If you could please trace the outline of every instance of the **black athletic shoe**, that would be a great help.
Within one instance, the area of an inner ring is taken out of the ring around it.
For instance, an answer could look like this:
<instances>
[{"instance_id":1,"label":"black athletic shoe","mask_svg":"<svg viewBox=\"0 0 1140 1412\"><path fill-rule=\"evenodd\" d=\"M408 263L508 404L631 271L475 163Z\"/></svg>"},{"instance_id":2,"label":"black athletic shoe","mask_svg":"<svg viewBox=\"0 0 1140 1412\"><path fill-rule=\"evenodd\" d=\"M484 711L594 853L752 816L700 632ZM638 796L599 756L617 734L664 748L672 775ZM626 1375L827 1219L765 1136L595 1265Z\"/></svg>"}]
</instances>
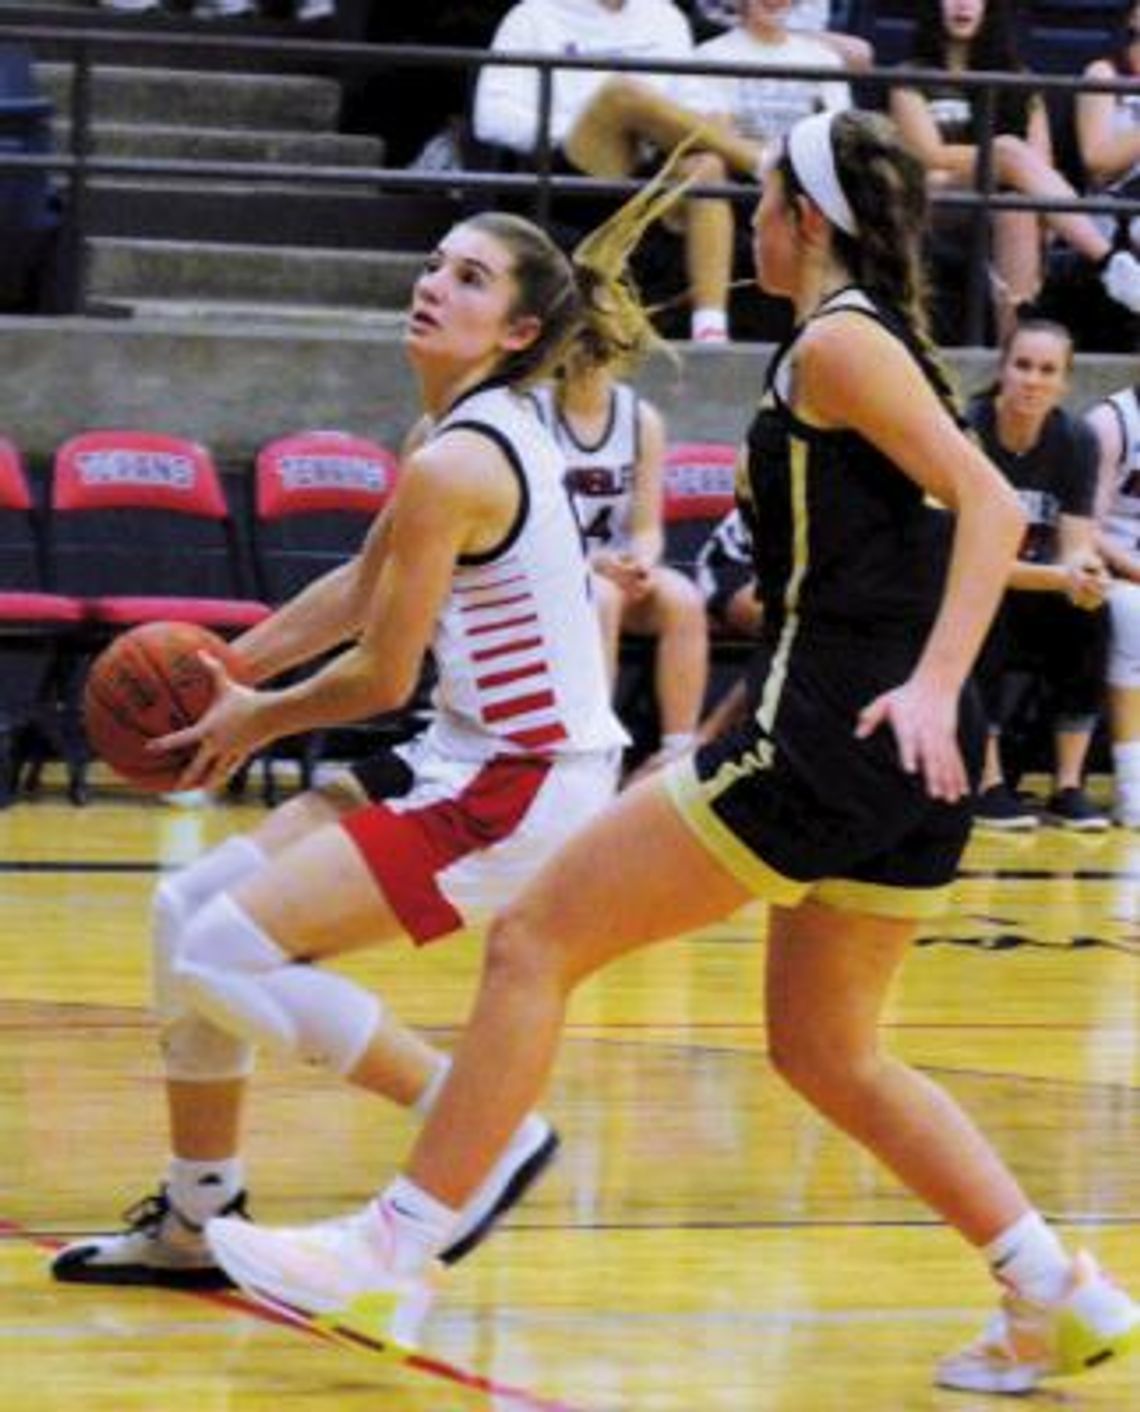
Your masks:
<instances>
[{"instance_id":1,"label":"black athletic shoe","mask_svg":"<svg viewBox=\"0 0 1140 1412\"><path fill-rule=\"evenodd\" d=\"M202 1227L186 1219L170 1202L165 1186L127 1210L123 1218L127 1225L122 1232L95 1236L66 1245L51 1262L51 1274L57 1281L105 1285L148 1286L188 1289L224 1289L232 1287L232 1281L215 1262L204 1239ZM246 1217L246 1192L238 1194L216 1214Z\"/></svg>"},{"instance_id":2,"label":"black athletic shoe","mask_svg":"<svg viewBox=\"0 0 1140 1412\"><path fill-rule=\"evenodd\" d=\"M974 822L978 827L1002 831L1019 831L1024 832L1036 829L1040 821L1036 812L1013 790L1003 783L989 787L980 793L974 805Z\"/></svg>"},{"instance_id":3,"label":"black athletic shoe","mask_svg":"<svg viewBox=\"0 0 1140 1412\"><path fill-rule=\"evenodd\" d=\"M454 1264L468 1256L490 1235L497 1224L524 1196L554 1158L560 1142L557 1132L544 1118L534 1114L526 1120L489 1176L464 1208L453 1241L438 1257L445 1264Z\"/></svg>"},{"instance_id":4,"label":"black athletic shoe","mask_svg":"<svg viewBox=\"0 0 1140 1412\"><path fill-rule=\"evenodd\" d=\"M1078 787L1067 787L1054 793L1048 801L1045 812L1046 822L1065 829L1088 832L1104 831L1110 827L1110 818L1106 811L1096 806L1088 797L1084 790Z\"/></svg>"}]
</instances>

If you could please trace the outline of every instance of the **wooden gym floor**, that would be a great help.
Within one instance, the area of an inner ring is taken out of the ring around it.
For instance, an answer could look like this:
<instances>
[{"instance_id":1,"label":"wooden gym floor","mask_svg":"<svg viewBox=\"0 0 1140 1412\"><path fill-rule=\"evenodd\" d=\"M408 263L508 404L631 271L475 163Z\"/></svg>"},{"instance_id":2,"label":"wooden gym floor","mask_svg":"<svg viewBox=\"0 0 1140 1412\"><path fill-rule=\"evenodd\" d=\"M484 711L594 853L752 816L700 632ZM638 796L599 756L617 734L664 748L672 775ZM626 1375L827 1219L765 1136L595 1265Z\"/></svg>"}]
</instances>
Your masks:
<instances>
[{"instance_id":1,"label":"wooden gym floor","mask_svg":"<svg viewBox=\"0 0 1140 1412\"><path fill-rule=\"evenodd\" d=\"M151 1188L165 1158L160 1095L145 1008L145 916L155 875L259 817L259 805L181 809L100 790L85 810L46 795L0 815L0 1412L292 1412L476 1412L831 1412L970 1411L1003 1405L998 1399L938 1392L928 1384L931 1361L972 1334L991 1306L991 1288L976 1259L869 1161L816 1120L767 1070L759 1014L761 913L624 961L579 996L549 1103L566 1140L561 1161L498 1238L453 1274L424 1331L424 1359L409 1368L320 1344L225 1297L53 1285L45 1271L53 1242L114 1225L119 1212ZM961 1097L1011 1157L1040 1206L1140 1292L1140 836L1117 831L1089 840L1044 831L1032 838L974 841L951 915L916 952L891 1013L890 1042ZM412 1131L407 1118L310 1073L267 1062L259 1075L248 1149L257 1214L271 1221L303 1220L355 1207L396 1165ZM401 947L353 963L405 1016L449 1044L471 986L476 950L466 942L415 954ZM1140 1406L1140 1358L1035 1398L1041 1406L1119 1411Z\"/></svg>"}]
</instances>

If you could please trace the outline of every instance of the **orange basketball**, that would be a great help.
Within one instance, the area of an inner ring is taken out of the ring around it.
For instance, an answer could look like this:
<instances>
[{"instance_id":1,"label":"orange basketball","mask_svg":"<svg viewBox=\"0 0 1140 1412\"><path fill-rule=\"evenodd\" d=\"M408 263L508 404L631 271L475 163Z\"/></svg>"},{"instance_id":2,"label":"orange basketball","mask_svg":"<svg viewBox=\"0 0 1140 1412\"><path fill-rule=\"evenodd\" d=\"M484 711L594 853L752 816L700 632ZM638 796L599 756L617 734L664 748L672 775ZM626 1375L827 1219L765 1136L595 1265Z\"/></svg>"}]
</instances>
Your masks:
<instances>
[{"instance_id":1,"label":"orange basketball","mask_svg":"<svg viewBox=\"0 0 1140 1412\"><path fill-rule=\"evenodd\" d=\"M157 622L136 627L118 636L92 662L85 685L83 707L86 732L92 751L125 780L144 791L159 792L171 790L195 753L191 750L155 755L146 750L147 742L194 723L207 710L214 693L213 679L198 654L204 650L219 659L233 677L241 676L237 657L223 640L208 629L182 622Z\"/></svg>"}]
</instances>

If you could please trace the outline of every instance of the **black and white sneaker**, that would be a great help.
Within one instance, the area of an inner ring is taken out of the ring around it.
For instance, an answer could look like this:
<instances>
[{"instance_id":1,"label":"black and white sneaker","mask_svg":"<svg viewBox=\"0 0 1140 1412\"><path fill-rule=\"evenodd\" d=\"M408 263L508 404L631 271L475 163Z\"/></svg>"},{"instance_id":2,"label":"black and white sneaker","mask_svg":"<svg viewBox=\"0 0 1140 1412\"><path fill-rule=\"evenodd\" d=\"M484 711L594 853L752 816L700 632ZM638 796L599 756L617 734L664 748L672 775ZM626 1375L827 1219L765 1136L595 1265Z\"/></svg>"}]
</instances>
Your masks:
<instances>
[{"instance_id":1,"label":"black and white sneaker","mask_svg":"<svg viewBox=\"0 0 1140 1412\"><path fill-rule=\"evenodd\" d=\"M995 830L1027 832L1037 828L1040 821L1037 814L1021 797L1018 793L1001 782L984 790L977 797L974 807L974 822L978 827Z\"/></svg>"},{"instance_id":2,"label":"black and white sneaker","mask_svg":"<svg viewBox=\"0 0 1140 1412\"><path fill-rule=\"evenodd\" d=\"M91 1237L66 1245L51 1262L51 1274L56 1281L105 1285L146 1286L201 1290L230 1288L233 1283L215 1261L205 1241L202 1226L188 1220L171 1203L165 1186L124 1212L125 1231ZM247 1218L246 1193L240 1192L215 1214Z\"/></svg>"},{"instance_id":3,"label":"black and white sneaker","mask_svg":"<svg viewBox=\"0 0 1140 1412\"><path fill-rule=\"evenodd\" d=\"M539 1114L531 1114L516 1132L507 1149L484 1182L464 1208L451 1243L438 1257L446 1265L454 1264L468 1256L490 1235L497 1224L524 1196L554 1158L560 1142L557 1131Z\"/></svg>"},{"instance_id":4,"label":"black and white sneaker","mask_svg":"<svg viewBox=\"0 0 1140 1412\"><path fill-rule=\"evenodd\" d=\"M1086 832L1106 831L1110 826L1111 821L1107 812L1094 804L1088 797L1084 790L1078 787L1066 787L1055 792L1050 798L1046 807L1045 818L1048 823L1065 829Z\"/></svg>"}]
</instances>

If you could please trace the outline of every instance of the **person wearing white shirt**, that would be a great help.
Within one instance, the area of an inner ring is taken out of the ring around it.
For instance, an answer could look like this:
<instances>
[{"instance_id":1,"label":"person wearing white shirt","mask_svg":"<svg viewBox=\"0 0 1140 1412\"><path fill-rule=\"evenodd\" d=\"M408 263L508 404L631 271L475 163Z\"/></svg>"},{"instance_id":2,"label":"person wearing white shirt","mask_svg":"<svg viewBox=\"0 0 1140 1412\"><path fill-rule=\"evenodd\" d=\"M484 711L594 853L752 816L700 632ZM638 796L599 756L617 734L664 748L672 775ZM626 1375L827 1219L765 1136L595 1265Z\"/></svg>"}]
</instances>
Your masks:
<instances>
[{"instance_id":1,"label":"person wearing white shirt","mask_svg":"<svg viewBox=\"0 0 1140 1412\"><path fill-rule=\"evenodd\" d=\"M683 170L700 184L720 184L732 173L755 177L762 152L758 145L678 104L670 94L676 80L666 73L570 69L554 71L548 135L556 171L617 181L637 174L651 152L667 152L689 137L695 140L692 154L684 159ZM520 0L502 21L490 46L495 53L539 52L587 57L656 60L688 59L693 51L688 20L671 0ZM693 338L722 343L727 337L727 309L733 250L733 222L730 202L720 198L687 199L677 218L683 226ZM473 123L476 139L527 157L535 152L540 140L540 77L536 68L489 65L482 70L476 88Z\"/></svg>"},{"instance_id":2,"label":"person wearing white shirt","mask_svg":"<svg viewBox=\"0 0 1140 1412\"><path fill-rule=\"evenodd\" d=\"M852 106L849 85L839 77L844 66L836 51L811 34L792 32L788 23L792 0L743 0L739 25L697 46L694 57L737 65L747 64L763 68L825 67L836 70L836 81L792 77L781 74L691 75L678 81L678 100L699 112L727 118L739 133L761 143L779 140L797 121L817 111L841 110Z\"/></svg>"}]
</instances>

